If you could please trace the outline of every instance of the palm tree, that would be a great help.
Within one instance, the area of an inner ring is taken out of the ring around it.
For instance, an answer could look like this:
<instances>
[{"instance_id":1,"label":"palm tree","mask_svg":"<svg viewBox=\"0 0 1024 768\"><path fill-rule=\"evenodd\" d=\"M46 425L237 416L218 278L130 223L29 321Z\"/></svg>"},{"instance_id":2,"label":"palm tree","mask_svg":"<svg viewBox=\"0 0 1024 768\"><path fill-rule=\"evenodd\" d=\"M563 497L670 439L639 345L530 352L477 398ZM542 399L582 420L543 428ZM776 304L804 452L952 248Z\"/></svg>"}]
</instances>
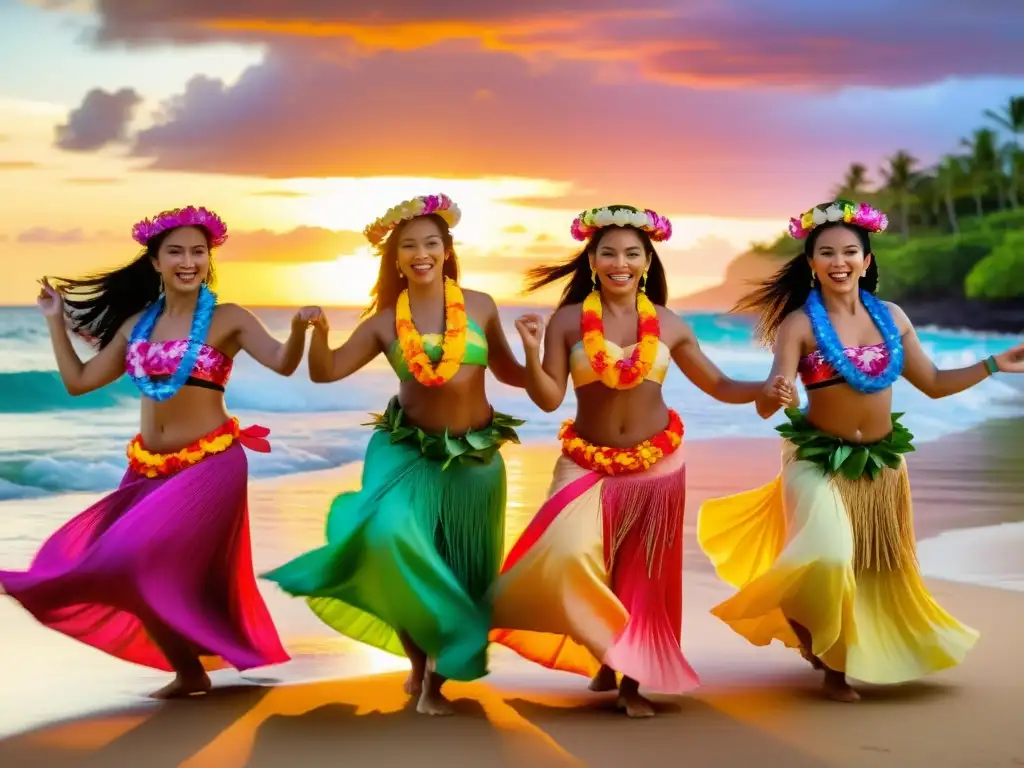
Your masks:
<instances>
[{"instance_id":1,"label":"palm tree","mask_svg":"<svg viewBox=\"0 0 1024 768\"><path fill-rule=\"evenodd\" d=\"M958 234L960 230L955 208L955 198L964 181L964 174L963 159L954 155L946 155L935 169L936 182L944 203L946 213L952 232Z\"/></svg>"},{"instance_id":2,"label":"palm tree","mask_svg":"<svg viewBox=\"0 0 1024 768\"><path fill-rule=\"evenodd\" d=\"M866 165L854 161L848 168L841 184L834 193L834 199L848 199L857 200L861 199L869 193L868 187L869 183L867 175L868 171Z\"/></svg>"},{"instance_id":3,"label":"palm tree","mask_svg":"<svg viewBox=\"0 0 1024 768\"><path fill-rule=\"evenodd\" d=\"M1011 144L1008 152L1009 158L1009 190L1008 194L1011 205L1015 208L1019 207L1018 192L1019 175L1024 171L1024 149L1022 145L1024 137L1024 96L1012 96L1008 100L999 113L993 110L985 110L984 115L1002 129L1010 134Z\"/></svg>"},{"instance_id":4,"label":"palm tree","mask_svg":"<svg viewBox=\"0 0 1024 768\"><path fill-rule=\"evenodd\" d=\"M993 187L997 190L998 199L1002 202L999 153L996 134L991 128L979 128L973 132L971 138L961 139L960 145L970 150L967 162L969 187L979 216L984 215L983 199L985 192Z\"/></svg>"},{"instance_id":5,"label":"palm tree","mask_svg":"<svg viewBox=\"0 0 1024 768\"><path fill-rule=\"evenodd\" d=\"M900 150L888 159L888 165L880 170L885 183L884 188L893 198L900 210L901 230L901 236L906 240L909 236L909 213L912 191L917 175L915 167L919 161L905 150Z\"/></svg>"}]
</instances>

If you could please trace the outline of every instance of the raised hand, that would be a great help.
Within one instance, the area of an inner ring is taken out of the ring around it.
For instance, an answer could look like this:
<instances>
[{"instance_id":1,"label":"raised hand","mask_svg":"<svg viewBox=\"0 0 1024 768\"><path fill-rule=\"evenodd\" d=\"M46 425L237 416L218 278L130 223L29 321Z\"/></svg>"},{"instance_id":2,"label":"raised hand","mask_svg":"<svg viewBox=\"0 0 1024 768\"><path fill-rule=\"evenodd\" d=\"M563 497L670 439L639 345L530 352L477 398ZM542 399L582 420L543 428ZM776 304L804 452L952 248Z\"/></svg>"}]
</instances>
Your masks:
<instances>
[{"instance_id":1,"label":"raised hand","mask_svg":"<svg viewBox=\"0 0 1024 768\"><path fill-rule=\"evenodd\" d=\"M64 301L62 295L49 283L48 278L44 277L38 281L41 287L37 299L37 305L44 316L48 318L58 317L64 312Z\"/></svg>"},{"instance_id":2,"label":"raised hand","mask_svg":"<svg viewBox=\"0 0 1024 768\"><path fill-rule=\"evenodd\" d=\"M998 370L1005 373L1024 373L1024 344L1020 344L994 357Z\"/></svg>"},{"instance_id":3,"label":"raised hand","mask_svg":"<svg viewBox=\"0 0 1024 768\"><path fill-rule=\"evenodd\" d=\"M521 337L525 348L528 350L535 350L539 349L544 332L544 322L540 315L530 313L520 316L515 322L515 326Z\"/></svg>"}]
</instances>

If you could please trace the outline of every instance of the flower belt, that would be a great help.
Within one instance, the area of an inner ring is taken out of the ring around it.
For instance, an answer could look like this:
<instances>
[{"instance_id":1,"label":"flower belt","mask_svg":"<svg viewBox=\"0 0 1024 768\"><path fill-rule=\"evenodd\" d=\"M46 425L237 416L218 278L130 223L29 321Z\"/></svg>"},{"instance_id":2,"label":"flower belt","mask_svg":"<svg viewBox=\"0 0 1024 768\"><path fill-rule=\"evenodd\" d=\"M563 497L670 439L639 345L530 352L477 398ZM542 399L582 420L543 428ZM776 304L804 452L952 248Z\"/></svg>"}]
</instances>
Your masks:
<instances>
[{"instance_id":1,"label":"flower belt","mask_svg":"<svg viewBox=\"0 0 1024 768\"><path fill-rule=\"evenodd\" d=\"M560 429L559 438L562 442L562 453L585 469L608 475L630 474L648 470L659 460L673 453L681 445L684 432L683 423L678 413L669 409L669 425L664 431L636 446L629 448L618 448L593 445L582 438L576 433L573 420L566 420Z\"/></svg>"},{"instance_id":2,"label":"flower belt","mask_svg":"<svg viewBox=\"0 0 1024 768\"><path fill-rule=\"evenodd\" d=\"M153 453L144 448L141 434L129 441L126 452L130 470L136 474L150 478L167 477L195 465L208 456L220 453L226 450L236 441L252 451L270 453L270 445L266 438L270 431L265 427L254 425L242 430L237 419L233 418L216 429L183 449L170 453Z\"/></svg>"}]
</instances>

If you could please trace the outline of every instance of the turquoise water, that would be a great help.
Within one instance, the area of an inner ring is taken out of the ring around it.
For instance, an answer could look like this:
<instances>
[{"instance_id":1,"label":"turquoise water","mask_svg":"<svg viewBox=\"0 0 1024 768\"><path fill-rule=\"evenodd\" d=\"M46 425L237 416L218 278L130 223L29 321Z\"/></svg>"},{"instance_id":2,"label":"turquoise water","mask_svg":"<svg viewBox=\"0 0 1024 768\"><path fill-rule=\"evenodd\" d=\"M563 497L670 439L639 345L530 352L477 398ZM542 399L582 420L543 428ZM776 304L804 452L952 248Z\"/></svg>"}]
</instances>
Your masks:
<instances>
[{"instance_id":1,"label":"turquoise water","mask_svg":"<svg viewBox=\"0 0 1024 768\"><path fill-rule=\"evenodd\" d=\"M34 308L0 308L0 499L26 498L71 491L100 491L115 487L124 471L124 445L137 431L137 392L127 379L80 398L68 397L57 376L44 321ZM276 376L244 356L239 357L227 395L228 406L245 424L260 423L272 429L272 454L250 454L252 474L259 477L330 468L359 459L370 434L363 424L369 411L380 410L398 385L383 357L342 383L315 385L306 378L304 364L292 378ZM895 388L896 409L909 412L904 422L924 441L970 427L992 417L1024 413L1021 393L995 378L963 394L933 402L901 380ZM673 368L665 383L665 399L684 416L689 442L725 436L773 436L772 422L761 421L751 406L728 406L709 399ZM763 380L770 368L771 356L751 343L751 324L741 317L707 314L687 316L707 354L732 377ZM1013 340L995 335L918 329L925 347L941 368L965 365L1006 348ZM528 419L521 432L525 442L553 441L560 422L572 416L575 405L571 392L558 412L547 414L534 407L523 393L490 380L490 392L496 409ZM292 311L276 309L257 311L263 321L279 339L286 335ZM357 310L330 310L337 345L358 322ZM512 323L521 310L510 306L501 312L513 349L521 356L521 345Z\"/></svg>"}]
</instances>

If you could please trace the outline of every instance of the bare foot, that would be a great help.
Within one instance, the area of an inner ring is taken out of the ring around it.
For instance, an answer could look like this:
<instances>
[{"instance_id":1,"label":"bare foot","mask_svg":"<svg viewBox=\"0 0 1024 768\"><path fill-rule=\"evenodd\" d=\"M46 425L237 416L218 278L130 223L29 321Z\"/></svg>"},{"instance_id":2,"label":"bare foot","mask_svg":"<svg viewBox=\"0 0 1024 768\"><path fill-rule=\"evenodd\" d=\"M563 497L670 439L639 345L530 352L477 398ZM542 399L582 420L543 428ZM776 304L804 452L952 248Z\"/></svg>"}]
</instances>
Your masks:
<instances>
[{"instance_id":1,"label":"bare foot","mask_svg":"<svg viewBox=\"0 0 1024 768\"><path fill-rule=\"evenodd\" d=\"M201 676L193 677L184 677L179 675L168 685L151 694L150 698L163 700L186 697L196 694L205 693L211 690L212 684L208 676L203 672Z\"/></svg>"},{"instance_id":2,"label":"bare foot","mask_svg":"<svg viewBox=\"0 0 1024 768\"><path fill-rule=\"evenodd\" d=\"M622 693L621 691L616 701L616 708L620 710L624 710L627 716L633 718L643 718L655 716L655 711L652 703L637 692L630 692Z\"/></svg>"},{"instance_id":3,"label":"bare foot","mask_svg":"<svg viewBox=\"0 0 1024 768\"><path fill-rule=\"evenodd\" d=\"M856 702L860 700L860 696L847 682L844 674L830 670L826 670L825 678L823 687L825 693L828 698L834 701L846 703Z\"/></svg>"},{"instance_id":4,"label":"bare foot","mask_svg":"<svg viewBox=\"0 0 1024 768\"><path fill-rule=\"evenodd\" d=\"M615 690L618 686L618 682L616 678L615 670L603 664L590 683L588 687L590 691L599 692L603 692Z\"/></svg>"},{"instance_id":5,"label":"bare foot","mask_svg":"<svg viewBox=\"0 0 1024 768\"><path fill-rule=\"evenodd\" d=\"M431 691L429 687L425 687L421 694L416 707L417 713L433 716L448 716L454 714L454 710L450 701L439 691Z\"/></svg>"}]
</instances>

